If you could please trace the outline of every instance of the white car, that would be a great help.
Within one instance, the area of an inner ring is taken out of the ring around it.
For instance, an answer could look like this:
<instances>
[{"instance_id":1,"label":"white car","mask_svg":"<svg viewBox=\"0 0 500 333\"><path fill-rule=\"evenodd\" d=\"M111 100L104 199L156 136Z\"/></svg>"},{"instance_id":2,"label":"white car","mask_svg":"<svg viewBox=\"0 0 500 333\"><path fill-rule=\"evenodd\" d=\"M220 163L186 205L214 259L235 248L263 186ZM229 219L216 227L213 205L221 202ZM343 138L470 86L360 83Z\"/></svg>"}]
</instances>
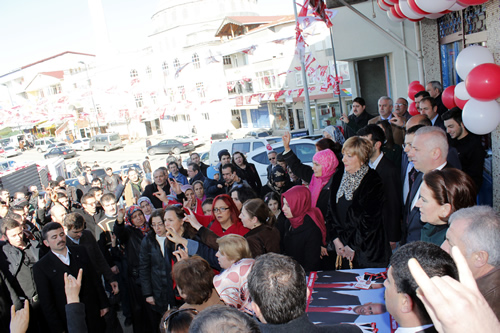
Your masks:
<instances>
[{"instance_id":1,"label":"white car","mask_svg":"<svg viewBox=\"0 0 500 333\"><path fill-rule=\"evenodd\" d=\"M5 158L12 157L16 156L21 154L21 150L11 146L6 146L8 147L3 147L2 151L0 151L0 155Z\"/></svg>"},{"instance_id":2,"label":"white car","mask_svg":"<svg viewBox=\"0 0 500 333\"><path fill-rule=\"evenodd\" d=\"M75 140L71 145L74 150L82 150L80 151L90 150L90 140L89 138L85 138L80 140L80 139Z\"/></svg>"},{"instance_id":3,"label":"white car","mask_svg":"<svg viewBox=\"0 0 500 333\"><path fill-rule=\"evenodd\" d=\"M307 139L292 139L290 143L290 148L304 164L312 166L312 161L313 157L316 152L316 148L315 144L317 140ZM270 163L267 155L268 151L265 146L247 153L246 157L248 162L254 164L260 177L262 184L267 184L267 168ZM282 141L277 143L271 144L272 149L278 153L283 152L284 149Z\"/></svg>"}]
</instances>

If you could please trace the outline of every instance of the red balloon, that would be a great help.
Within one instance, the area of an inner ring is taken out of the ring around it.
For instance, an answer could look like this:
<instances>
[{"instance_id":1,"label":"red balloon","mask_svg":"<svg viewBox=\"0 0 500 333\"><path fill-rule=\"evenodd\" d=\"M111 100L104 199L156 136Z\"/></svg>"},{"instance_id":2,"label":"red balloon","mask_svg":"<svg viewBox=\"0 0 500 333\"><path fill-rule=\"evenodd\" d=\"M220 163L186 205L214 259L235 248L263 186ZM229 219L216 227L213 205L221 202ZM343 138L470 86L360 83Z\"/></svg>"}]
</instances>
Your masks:
<instances>
[{"instance_id":1,"label":"red balloon","mask_svg":"<svg viewBox=\"0 0 500 333\"><path fill-rule=\"evenodd\" d=\"M408 4L413 11L421 15L426 15L431 14L419 8L417 4L416 5L415 0L408 0Z\"/></svg>"},{"instance_id":2,"label":"red balloon","mask_svg":"<svg viewBox=\"0 0 500 333\"><path fill-rule=\"evenodd\" d=\"M405 17L400 15L396 10L395 8L396 6L392 7L391 6L390 10L393 15L397 18L404 19Z\"/></svg>"},{"instance_id":3,"label":"red balloon","mask_svg":"<svg viewBox=\"0 0 500 333\"><path fill-rule=\"evenodd\" d=\"M410 82L409 87L417 84L420 85L420 82L417 80Z\"/></svg>"},{"instance_id":4,"label":"red balloon","mask_svg":"<svg viewBox=\"0 0 500 333\"><path fill-rule=\"evenodd\" d=\"M380 0L382 3L389 7L391 7L395 5L391 2L388 1L390 0Z\"/></svg>"},{"instance_id":5,"label":"red balloon","mask_svg":"<svg viewBox=\"0 0 500 333\"><path fill-rule=\"evenodd\" d=\"M421 91L425 91L425 87L419 83L417 84L410 84L408 88L408 96L411 100L415 100L414 99L415 94Z\"/></svg>"},{"instance_id":6,"label":"red balloon","mask_svg":"<svg viewBox=\"0 0 500 333\"><path fill-rule=\"evenodd\" d=\"M408 17L406 17L403 13L400 8L399 3L395 5L394 8L398 15L402 17L404 19L408 19Z\"/></svg>"},{"instance_id":7,"label":"red balloon","mask_svg":"<svg viewBox=\"0 0 500 333\"><path fill-rule=\"evenodd\" d=\"M475 5L479 5L487 2L489 0L460 0L460 3L466 5L471 6Z\"/></svg>"},{"instance_id":8,"label":"red balloon","mask_svg":"<svg viewBox=\"0 0 500 333\"><path fill-rule=\"evenodd\" d=\"M485 63L477 66L470 71L465 81L467 91L471 97L480 101L487 101L494 100L500 97L500 66L492 63Z\"/></svg>"},{"instance_id":9,"label":"red balloon","mask_svg":"<svg viewBox=\"0 0 500 333\"><path fill-rule=\"evenodd\" d=\"M409 114L412 116L418 115L419 113L418 108L417 110L416 104L417 103L413 102L411 103L410 104L408 110Z\"/></svg>"},{"instance_id":10,"label":"red balloon","mask_svg":"<svg viewBox=\"0 0 500 333\"><path fill-rule=\"evenodd\" d=\"M456 94L454 97L454 101L457 107L458 107L463 110L463 109L465 105L468 101L469 100L463 100L456 97Z\"/></svg>"},{"instance_id":11,"label":"red balloon","mask_svg":"<svg viewBox=\"0 0 500 333\"><path fill-rule=\"evenodd\" d=\"M443 91L442 96L442 100L443 104L447 109L451 109L457 106L455 103L454 99L454 95L455 85L453 85L448 87Z\"/></svg>"}]
</instances>

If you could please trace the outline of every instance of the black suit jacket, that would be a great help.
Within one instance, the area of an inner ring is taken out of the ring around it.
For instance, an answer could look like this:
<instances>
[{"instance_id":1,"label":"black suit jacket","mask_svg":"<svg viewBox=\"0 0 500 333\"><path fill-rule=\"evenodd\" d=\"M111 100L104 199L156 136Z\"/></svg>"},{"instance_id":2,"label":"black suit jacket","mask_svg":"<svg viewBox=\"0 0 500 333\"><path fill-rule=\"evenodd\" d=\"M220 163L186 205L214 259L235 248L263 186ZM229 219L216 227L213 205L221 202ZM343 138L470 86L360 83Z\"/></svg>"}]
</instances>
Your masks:
<instances>
[{"instance_id":1,"label":"black suit jacket","mask_svg":"<svg viewBox=\"0 0 500 333\"><path fill-rule=\"evenodd\" d=\"M446 133L446 128L444 124L444 122L441 117L442 116L438 115L436 120L434 124L432 125L434 126L442 128Z\"/></svg>"},{"instance_id":2,"label":"black suit jacket","mask_svg":"<svg viewBox=\"0 0 500 333\"><path fill-rule=\"evenodd\" d=\"M401 238L402 199L402 186L400 182L400 179L397 168L386 156L383 156L376 168L377 173L381 177L384 189L385 199L384 211L382 212L384 224L384 228L389 241L392 242L398 242Z\"/></svg>"},{"instance_id":3,"label":"black suit jacket","mask_svg":"<svg viewBox=\"0 0 500 333\"><path fill-rule=\"evenodd\" d=\"M344 306L361 305L361 303L358 296L339 293L333 291L329 289L319 289L313 291L311 303L309 305L308 312L308 316L311 321L315 323L329 323L353 322L360 316L357 314L342 313L330 312L315 312L315 307Z\"/></svg>"},{"instance_id":4,"label":"black suit jacket","mask_svg":"<svg viewBox=\"0 0 500 333\"><path fill-rule=\"evenodd\" d=\"M403 235L402 239L401 244L404 244L415 241L420 240L421 234L421 230L424 224L420 219L420 212L419 208L415 206L411 210L411 205L423 180L423 174L419 172L411 188L405 207L405 214L403 218L402 229L403 227Z\"/></svg>"},{"instance_id":5,"label":"black suit jacket","mask_svg":"<svg viewBox=\"0 0 500 333\"><path fill-rule=\"evenodd\" d=\"M58 332L68 331L67 327L65 307L66 303L66 298L64 284L64 272L77 277L79 268L83 269L82 287L79 294L81 303L85 304L86 321L89 332L104 332L104 322L100 315L100 310L109 307L109 304L101 282L95 271L85 248L81 246L68 246L70 253L70 266L66 265L51 251L38 261L33 268L34 277L39 295L39 299L44 312L45 317L50 326L52 332Z\"/></svg>"}]
</instances>

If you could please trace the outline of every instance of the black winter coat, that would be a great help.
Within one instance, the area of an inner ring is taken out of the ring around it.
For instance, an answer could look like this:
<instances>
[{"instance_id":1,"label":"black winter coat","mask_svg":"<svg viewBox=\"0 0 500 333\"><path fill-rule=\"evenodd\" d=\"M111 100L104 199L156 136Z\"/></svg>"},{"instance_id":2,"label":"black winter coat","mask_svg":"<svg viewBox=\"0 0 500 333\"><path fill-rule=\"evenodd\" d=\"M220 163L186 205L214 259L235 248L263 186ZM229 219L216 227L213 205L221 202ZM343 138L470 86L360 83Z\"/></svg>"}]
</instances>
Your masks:
<instances>
[{"instance_id":1,"label":"black winter coat","mask_svg":"<svg viewBox=\"0 0 500 333\"><path fill-rule=\"evenodd\" d=\"M254 164L248 162L245 169L243 169L235 165L238 175L241 175L241 179L242 178L247 181L251 188L258 194L260 193L262 185L259 174L258 173Z\"/></svg>"},{"instance_id":2,"label":"black winter coat","mask_svg":"<svg viewBox=\"0 0 500 333\"><path fill-rule=\"evenodd\" d=\"M141 248L141 244L144 237L141 230L125 224L124 222L120 224L117 221L114 225L113 232L117 237L121 244L125 245L125 254L127 258L128 268L128 275L135 279L139 279L139 270L140 259L139 257Z\"/></svg>"},{"instance_id":3,"label":"black winter coat","mask_svg":"<svg viewBox=\"0 0 500 333\"><path fill-rule=\"evenodd\" d=\"M284 235L282 235L284 248L283 253L291 257L301 264L305 271L307 272L320 270L320 260L321 253L322 235L320 230L312 219L306 214L303 224L296 229L293 229L289 220L285 221Z\"/></svg>"},{"instance_id":4,"label":"black winter coat","mask_svg":"<svg viewBox=\"0 0 500 333\"><path fill-rule=\"evenodd\" d=\"M350 246L355 252L353 263L354 268L379 267L387 267L391 253L390 247L385 233L382 214L384 207L385 197L381 178L375 170L369 169L368 173L365 175L360 184L353 194L353 198L350 206L347 211L345 223L342 223L338 215L337 210L336 196L341 182L336 182L330 191L332 191L330 208L332 215L333 228L331 237L334 239L338 237L344 245Z\"/></svg>"},{"instance_id":5,"label":"black winter coat","mask_svg":"<svg viewBox=\"0 0 500 333\"><path fill-rule=\"evenodd\" d=\"M170 305L171 307L175 306L175 297L172 277L171 272L172 270L173 256L167 245L168 241L166 240L164 246L165 257L163 256L160 245L156 239L156 233L150 232L141 242L139 272L142 289L142 293L145 298L153 296L155 301L155 305L151 307L157 312L163 315Z\"/></svg>"}]
</instances>

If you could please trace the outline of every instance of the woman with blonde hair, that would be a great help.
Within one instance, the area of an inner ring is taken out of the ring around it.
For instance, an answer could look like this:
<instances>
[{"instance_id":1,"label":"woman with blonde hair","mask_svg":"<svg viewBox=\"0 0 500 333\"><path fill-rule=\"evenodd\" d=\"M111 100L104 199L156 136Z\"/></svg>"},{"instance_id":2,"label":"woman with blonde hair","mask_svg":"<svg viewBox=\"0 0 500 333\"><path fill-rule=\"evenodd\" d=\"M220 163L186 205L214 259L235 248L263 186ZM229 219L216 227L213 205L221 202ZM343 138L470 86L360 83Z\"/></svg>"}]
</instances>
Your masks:
<instances>
[{"instance_id":1,"label":"woman with blonde hair","mask_svg":"<svg viewBox=\"0 0 500 333\"><path fill-rule=\"evenodd\" d=\"M248 289L247 277L253 265L254 261L247 240L242 236L234 234L230 234L217 239L219 249L216 255L220 265L224 270L222 273L214 277L213 283L221 299L224 303L248 314L253 315L253 311L251 305L251 301Z\"/></svg>"},{"instance_id":2,"label":"woman with blonde hair","mask_svg":"<svg viewBox=\"0 0 500 333\"><path fill-rule=\"evenodd\" d=\"M377 267L387 267L391 253L389 245L384 228L382 214L385 199L382 181L377 172L367 165L373 148L370 140L357 136L348 138L344 144L342 152L343 153L344 173L340 182L332 185L331 189L332 193L330 206L331 210L333 228L331 230L337 255L345 259L343 268L349 267L348 259L354 268Z\"/></svg>"}]
</instances>

